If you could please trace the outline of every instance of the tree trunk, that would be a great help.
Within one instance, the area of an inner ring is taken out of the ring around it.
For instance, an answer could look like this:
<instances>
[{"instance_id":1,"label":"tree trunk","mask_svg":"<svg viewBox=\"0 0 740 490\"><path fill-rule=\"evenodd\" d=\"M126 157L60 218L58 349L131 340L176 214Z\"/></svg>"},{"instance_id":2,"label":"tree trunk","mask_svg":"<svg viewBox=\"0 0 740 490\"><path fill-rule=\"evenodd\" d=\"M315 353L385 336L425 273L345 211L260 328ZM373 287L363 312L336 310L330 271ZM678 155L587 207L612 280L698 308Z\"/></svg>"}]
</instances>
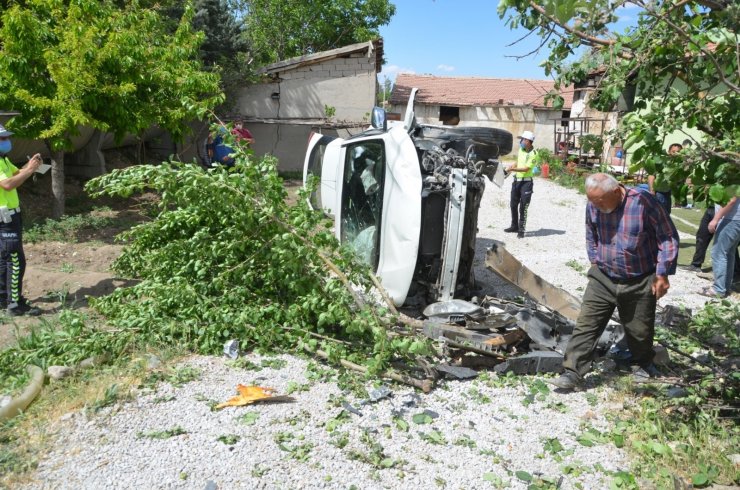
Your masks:
<instances>
[{"instance_id":1,"label":"tree trunk","mask_svg":"<svg viewBox=\"0 0 740 490\"><path fill-rule=\"evenodd\" d=\"M51 171L53 199L53 206L52 215L54 219L59 219L65 213L65 185L64 162L65 151L57 151L52 153L52 166Z\"/></svg>"}]
</instances>

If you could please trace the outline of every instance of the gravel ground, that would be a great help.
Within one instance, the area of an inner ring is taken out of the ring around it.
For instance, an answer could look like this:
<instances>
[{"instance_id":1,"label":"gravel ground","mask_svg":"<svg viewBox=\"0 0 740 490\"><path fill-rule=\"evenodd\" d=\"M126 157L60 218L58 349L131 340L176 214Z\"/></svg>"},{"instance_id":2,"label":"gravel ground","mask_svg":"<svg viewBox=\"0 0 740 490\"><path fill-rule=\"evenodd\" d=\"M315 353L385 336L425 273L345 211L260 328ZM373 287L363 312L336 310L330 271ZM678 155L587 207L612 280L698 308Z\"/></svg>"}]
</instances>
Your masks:
<instances>
[{"instance_id":1,"label":"gravel ground","mask_svg":"<svg viewBox=\"0 0 740 490\"><path fill-rule=\"evenodd\" d=\"M163 381L150 390L141 390L135 398L89 415L83 411L67 414L53 424L58 439L26 488L221 488L504 488L528 488L521 472L561 481L561 488L608 488L612 472L630 468L625 453L610 443L586 447L577 441L589 427L603 433L612 427L603 414L617 415L625 407L610 400L614 392L603 384L586 393L561 394L549 391L540 377L500 378L487 372L476 380L443 382L430 395L416 395L408 388L392 386L392 396L370 404L342 389L326 368L291 355L278 356L283 362L271 362L251 353L247 358L264 369L252 370L236 367L221 358L194 357L181 362L180 367L196 367L200 378L177 388ZM495 240L505 241L507 249L545 279L580 297L587 280L577 266L587 267L584 236L585 197L540 179L536 182L527 235L523 240L501 232L509 224L508 189L487 188L480 215L478 280L487 284L487 292L504 296L517 293L482 267L485 249ZM213 402L228 400L239 383L273 387L280 394L290 393L296 401L210 411ZM700 279L681 270L671 281L671 291L662 302L698 307L704 298L692 293ZM162 439L150 437L177 427L186 433ZM361 415L343 409L342 402L350 403ZM222 443L220 436L239 436Z\"/></svg>"}]
</instances>

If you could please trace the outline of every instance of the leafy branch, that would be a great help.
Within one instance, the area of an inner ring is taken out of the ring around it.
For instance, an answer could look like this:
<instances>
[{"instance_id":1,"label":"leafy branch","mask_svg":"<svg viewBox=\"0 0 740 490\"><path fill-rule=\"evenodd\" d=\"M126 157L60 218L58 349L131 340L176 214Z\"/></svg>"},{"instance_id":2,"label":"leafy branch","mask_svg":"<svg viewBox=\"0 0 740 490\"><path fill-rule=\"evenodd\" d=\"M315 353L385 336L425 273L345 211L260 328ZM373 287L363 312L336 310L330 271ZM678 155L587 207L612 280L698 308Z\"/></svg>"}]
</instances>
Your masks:
<instances>
[{"instance_id":1,"label":"leafy branch","mask_svg":"<svg viewBox=\"0 0 740 490\"><path fill-rule=\"evenodd\" d=\"M340 246L322 214L309 209L304 190L296 205L287 205L285 191L273 158L254 159L249 150L230 140L237 164L233 169L218 168L210 171L177 162L167 162L157 166L139 166L113 172L89 182L88 189L94 195L127 195L149 189L161 195L156 218L126 232L127 247L113 266L121 273L141 279L139 283L93 303L115 328L143 327L156 339L182 342L201 353L219 352L224 341L238 337L244 345L289 351L306 350L333 363L373 375L382 375L412 383L416 381L388 369L392 361L412 362L432 352L426 340L416 337L408 326L389 330L400 321L391 303L380 305L365 300L362 293L378 286L377 280L350 250ZM428 390L427 383L415 383Z\"/></svg>"}]
</instances>

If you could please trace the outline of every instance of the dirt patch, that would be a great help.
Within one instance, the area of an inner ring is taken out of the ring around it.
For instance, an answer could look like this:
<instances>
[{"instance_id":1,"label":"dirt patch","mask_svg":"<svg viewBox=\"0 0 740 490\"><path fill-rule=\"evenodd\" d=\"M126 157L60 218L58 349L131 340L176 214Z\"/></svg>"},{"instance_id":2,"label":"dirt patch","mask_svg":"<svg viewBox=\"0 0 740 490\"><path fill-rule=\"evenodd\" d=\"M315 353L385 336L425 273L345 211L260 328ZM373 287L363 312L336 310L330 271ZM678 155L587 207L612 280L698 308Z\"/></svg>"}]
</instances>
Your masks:
<instances>
[{"instance_id":1,"label":"dirt patch","mask_svg":"<svg viewBox=\"0 0 740 490\"><path fill-rule=\"evenodd\" d=\"M285 179L284 183L288 196L286 200L287 204L293 205L297 203L298 199L298 192L304 183L300 180L294 179Z\"/></svg>"},{"instance_id":2,"label":"dirt patch","mask_svg":"<svg viewBox=\"0 0 740 490\"><path fill-rule=\"evenodd\" d=\"M88 307L87 297L100 297L111 293L118 287L129 285L132 281L117 278L110 269L112 262L121 254L122 245L82 243L44 242L25 246L27 261L27 267L24 279L24 295L43 312L41 317L25 317L13 318L6 316L0 318L0 348L7 346L14 342L17 335L25 335L32 326L55 315L61 308L84 309Z\"/></svg>"}]
</instances>

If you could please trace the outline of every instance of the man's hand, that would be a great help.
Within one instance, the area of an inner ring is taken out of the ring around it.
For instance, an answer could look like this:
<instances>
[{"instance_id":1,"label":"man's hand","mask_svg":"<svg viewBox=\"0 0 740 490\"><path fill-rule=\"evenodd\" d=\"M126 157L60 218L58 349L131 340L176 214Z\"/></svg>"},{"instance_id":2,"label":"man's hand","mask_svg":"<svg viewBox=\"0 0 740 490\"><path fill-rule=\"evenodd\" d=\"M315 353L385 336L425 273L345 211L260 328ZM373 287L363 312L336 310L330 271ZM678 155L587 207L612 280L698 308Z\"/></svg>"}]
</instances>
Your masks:
<instances>
[{"instance_id":1,"label":"man's hand","mask_svg":"<svg viewBox=\"0 0 740 490\"><path fill-rule=\"evenodd\" d=\"M43 162L41 155L38 153L31 157L23 168L28 168L30 172L35 172Z\"/></svg>"},{"instance_id":2,"label":"man's hand","mask_svg":"<svg viewBox=\"0 0 740 490\"><path fill-rule=\"evenodd\" d=\"M714 218L708 225L708 231L712 234L714 234L716 231L718 220L714 220Z\"/></svg>"},{"instance_id":3,"label":"man's hand","mask_svg":"<svg viewBox=\"0 0 740 490\"><path fill-rule=\"evenodd\" d=\"M664 296L667 292L670 286L667 276L662 276L658 275L655 279L652 286L652 291L655 296L657 300Z\"/></svg>"}]
</instances>

